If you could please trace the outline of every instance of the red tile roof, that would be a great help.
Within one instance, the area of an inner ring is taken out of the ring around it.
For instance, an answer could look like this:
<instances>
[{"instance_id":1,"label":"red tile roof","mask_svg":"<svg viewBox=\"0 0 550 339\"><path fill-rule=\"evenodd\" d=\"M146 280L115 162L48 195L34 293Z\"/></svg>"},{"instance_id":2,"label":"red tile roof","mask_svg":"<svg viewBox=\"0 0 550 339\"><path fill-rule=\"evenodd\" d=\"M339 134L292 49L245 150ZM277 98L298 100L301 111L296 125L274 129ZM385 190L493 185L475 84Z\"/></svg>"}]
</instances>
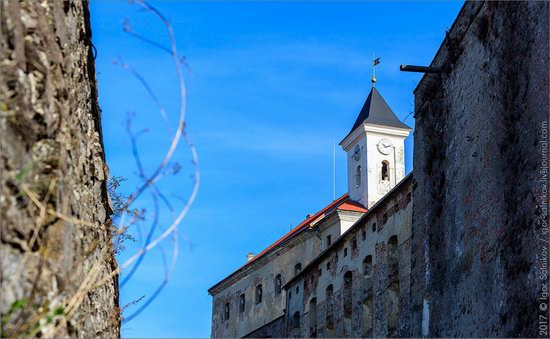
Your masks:
<instances>
[{"instance_id":1,"label":"red tile roof","mask_svg":"<svg viewBox=\"0 0 550 339\"><path fill-rule=\"evenodd\" d=\"M363 205L357 202L349 200L338 207L339 210L353 211L365 213L367 210Z\"/></svg>"},{"instance_id":2,"label":"red tile roof","mask_svg":"<svg viewBox=\"0 0 550 339\"><path fill-rule=\"evenodd\" d=\"M343 195L316 213L307 217L307 218L289 232L261 252L230 275L219 282L210 289L212 289L242 269L254 262L254 261L268 253L282 243L290 239L301 231L308 228L312 227L319 222L337 210L350 211L365 213L367 210L360 203L350 200L348 193Z\"/></svg>"}]
</instances>

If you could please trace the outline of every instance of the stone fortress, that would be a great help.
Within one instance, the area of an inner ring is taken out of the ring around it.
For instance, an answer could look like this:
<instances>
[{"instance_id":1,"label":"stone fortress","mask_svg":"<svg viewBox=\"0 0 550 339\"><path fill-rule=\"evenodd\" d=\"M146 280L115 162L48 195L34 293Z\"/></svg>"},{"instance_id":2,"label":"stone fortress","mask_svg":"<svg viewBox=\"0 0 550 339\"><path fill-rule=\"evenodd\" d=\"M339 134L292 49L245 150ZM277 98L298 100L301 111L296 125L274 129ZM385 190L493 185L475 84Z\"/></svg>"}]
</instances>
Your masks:
<instances>
[{"instance_id":1,"label":"stone fortress","mask_svg":"<svg viewBox=\"0 0 550 339\"><path fill-rule=\"evenodd\" d=\"M544 243L541 230L549 220L542 207L549 199L539 201L541 150L548 147L548 135L541 137L541 128L548 124L549 100L549 2L466 2L414 92L416 117L413 173L404 176L404 140L412 130L399 120L374 86L350 132L340 144L347 153L348 171L348 193L306 219L283 237L208 290L213 298L212 337L548 337L540 320L548 316L548 311L538 307L545 300L540 288L549 282L539 264Z\"/></svg>"},{"instance_id":2,"label":"stone fortress","mask_svg":"<svg viewBox=\"0 0 550 339\"><path fill-rule=\"evenodd\" d=\"M348 193L309 217L278 241L248 261L245 265L210 289L210 293L214 296L213 337L318 336L368 336L373 334L374 319L380 318L396 334L399 309L399 257L409 258L412 207L412 176L405 177L404 141L412 129L400 121L374 86L350 132L340 143L347 154L348 168ZM360 332L352 333L352 294L361 299L362 316ZM390 320L385 320L386 308L384 301L388 294L392 299ZM403 260L401 276L406 276L411 267ZM378 333L386 334L386 329L377 322ZM360 284L354 291L353 281ZM336 305L350 305L341 308Z\"/></svg>"}]
</instances>

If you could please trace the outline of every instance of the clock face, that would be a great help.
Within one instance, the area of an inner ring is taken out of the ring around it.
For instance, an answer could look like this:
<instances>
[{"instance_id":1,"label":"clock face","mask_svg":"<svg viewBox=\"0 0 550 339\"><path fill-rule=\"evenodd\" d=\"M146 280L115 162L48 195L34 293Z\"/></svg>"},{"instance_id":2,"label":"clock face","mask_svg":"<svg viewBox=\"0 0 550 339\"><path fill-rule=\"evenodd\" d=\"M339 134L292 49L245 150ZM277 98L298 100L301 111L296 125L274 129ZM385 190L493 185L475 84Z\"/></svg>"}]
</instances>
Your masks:
<instances>
[{"instance_id":1,"label":"clock face","mask_svg":"<svg viewBox=\"0 0 550 339\"><path fill-rule=\"evenodd\" d=\"M386 139L381 139L377 145L379 152L385 155L389 154L391 151L393 147L393 146L390 140Z\"/></svg>"},{"instance_id":2,"label":"clock face","mask_svg":"<svg viewBox=\"0 0 550 339\"><path fill-rule=\"evenodd\" d=\"M354 152L353 157L355 161L359 161L361 156L360 150L360 146L358 145L356 145L354 149Z\"/></svg>"}]
</instances>

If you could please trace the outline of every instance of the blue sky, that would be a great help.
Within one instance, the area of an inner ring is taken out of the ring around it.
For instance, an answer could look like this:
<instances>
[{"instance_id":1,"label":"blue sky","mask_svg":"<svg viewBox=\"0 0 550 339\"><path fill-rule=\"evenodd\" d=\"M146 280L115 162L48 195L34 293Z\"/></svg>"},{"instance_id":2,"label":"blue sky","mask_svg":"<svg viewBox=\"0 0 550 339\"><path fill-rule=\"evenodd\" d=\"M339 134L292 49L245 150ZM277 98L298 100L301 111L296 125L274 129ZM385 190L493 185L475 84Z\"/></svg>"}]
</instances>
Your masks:
<instances>
[{"instance_id":1,"label":"blue sky","mask_svg":"<svg viewBox=\"0 0 550 339\"><path fill-rule=\"evenodd\" d=\"M152 3L171 21L176 34L180 53L186 57L189 67L185 75L188 88L188 131L199 152L202 182L196 203L180 227L180 255L173 277L161 295L138 317L122 326L122 335L126 337L206 337L210 335L211 301L207 289L243 264L247 251L257 253L301 222L307 214L315 212L332 201L332 166L333 142L338 143L349 131L370 89L372 53L382 58L377 70L378 89L401 120L413 109L413 90L421 75L399 72L399 64L428 65L461 7L461 2L180 2L158 1ZM161 23L150 14L124 1L91 1L93 42L98 52L96 62L106 155L111 174L128 178L120 190L130 192L139 183L125 127L126 112L136 112L135 130L148 128L149 132L139 139L140 152L149 173L161 159L168 144L166 133L154 105L138 82L129 74L113 64L113 60L124 60L146 79L167 109L173 126L177 121L178 97L177 80L170 57L165 53L124 33L122 29L126 17L135 31L164 45L169 42ZM161 281L163 274L160 252L154 251L147 255L141 267L120 293L122 305L152 293ZM182 147L175 159L184 166L180 175L167 177L159 186L177 208L192 189L190 153ZM346 193L345 153L337 146L336 161L336 196ZM412 136L406 140L407 173L412 169ZM166 227L171 217L164 208L160 227ZM137 206L151 210L151 201L146 196ZM121 259L130 255L136 246L130 242ZM411 115L405 122L414 127L414 120ZM139 306L127 308L126 316Z\"/></svg>"}]
</instances>

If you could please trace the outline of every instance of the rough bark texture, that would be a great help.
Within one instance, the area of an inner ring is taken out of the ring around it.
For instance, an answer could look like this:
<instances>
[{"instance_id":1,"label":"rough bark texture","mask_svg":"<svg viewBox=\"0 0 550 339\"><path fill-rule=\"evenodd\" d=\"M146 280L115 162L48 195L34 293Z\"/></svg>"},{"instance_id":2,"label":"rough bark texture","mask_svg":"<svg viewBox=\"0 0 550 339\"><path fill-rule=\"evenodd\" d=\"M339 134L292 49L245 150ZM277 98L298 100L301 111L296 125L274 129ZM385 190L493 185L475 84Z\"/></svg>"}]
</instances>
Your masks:
<instances>
[{"instance_id":1,"label":"rough bark texture","mask_svg":"<svg viewBox=\"0 0 550 339\"><path fill-rule=\"evenodd\" d=\"M3 335L26 335L90 337L119 337L118 289L116 276L106 284L85 294L82 303L67 322L61 317L56 317L59 326L53 333L53 326L47 324L49 314L72 298L93 266L100 263L99 277L104 276L116 268L110 232L110 211L106 187L107 172L101 135L100 111L98 105L88 6L86 1L11 1L0 1L0 143L2 148L0 156L1 184L1 287L0 310L7 323L2 325ZM48 212L41 218L39 209L25 190L32 192L50 210L92 225L83 225L78 222L69 222ZM11 304L18 301L29 302L22 310L15 310ZM39 231L33 246L29 246L35 229Z\"/></svg>"},{"instance_id":2,"label":"rough bark texture","mask_svg":"<svg viewBox=\"0 0 550 339\"><path fill-rule=\"evenodd\" d=\"M441 76L427 75L419 85L415 94L416 128L415 132L414 173L418 185L414 195L411 287L413 336L454 337L523 337L548 336L539 331L539 315L548 316L547 312L539 310L541 286L539 263L545 244L541 224L543 216L538 198L542 184L539 180L541 164L543 160L541 130L543 121L548 119L549 2L466 2L432 65L442 69Z\"/></svg>"}]
</instances>

